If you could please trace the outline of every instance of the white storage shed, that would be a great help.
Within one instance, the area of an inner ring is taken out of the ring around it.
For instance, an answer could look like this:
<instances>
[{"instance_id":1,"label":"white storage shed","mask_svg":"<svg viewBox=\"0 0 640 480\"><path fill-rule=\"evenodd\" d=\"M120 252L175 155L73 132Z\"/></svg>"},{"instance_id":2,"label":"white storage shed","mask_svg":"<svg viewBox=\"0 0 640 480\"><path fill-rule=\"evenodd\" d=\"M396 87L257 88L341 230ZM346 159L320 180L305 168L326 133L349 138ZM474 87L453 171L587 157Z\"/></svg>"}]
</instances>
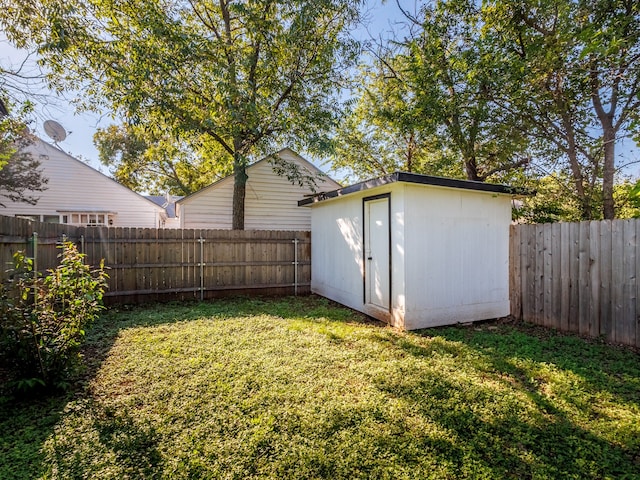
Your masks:
<instances>
[{"instance_id":1,"label":"white storage shed","mask_svg":"<svg viewBox=\"0 0 640 480\"><path fill-rule=\"evenodd\" d=\"M508 186L397 172L392 174L301 200L298 205L311 208L312 266L311 291L398 327L410 330L501 317L509 314L509 228L511 221L511 199L516 190Z\"/></svg>"}]
</instances>

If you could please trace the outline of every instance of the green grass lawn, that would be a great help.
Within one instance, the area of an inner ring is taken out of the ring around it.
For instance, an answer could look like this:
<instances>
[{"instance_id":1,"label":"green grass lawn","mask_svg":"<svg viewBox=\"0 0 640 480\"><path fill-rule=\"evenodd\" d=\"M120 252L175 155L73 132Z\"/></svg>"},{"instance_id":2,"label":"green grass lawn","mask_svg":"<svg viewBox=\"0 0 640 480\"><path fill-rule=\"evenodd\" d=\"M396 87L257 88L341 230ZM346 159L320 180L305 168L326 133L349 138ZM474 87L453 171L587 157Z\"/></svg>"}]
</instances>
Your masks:
<instances>
[{"instance_id":1,"label":"green grass lawn","mask_svg":"<svg viewBox=\"0 0 640 480\"><path fill-rule=\"evenodd\" d=\"M7 398L0 398L0 479L30 478L197 478L245 479L250 478L348 479L457 478L640 478L640 358L637 353L527 326L485 324L408 333L365 322L361 316L316 297L268 300L238 299L199 304L165 305L109 312L90 331L85 355L90 366L79 388L65 397L19 404Z\"/></svg>"}]
</instances>

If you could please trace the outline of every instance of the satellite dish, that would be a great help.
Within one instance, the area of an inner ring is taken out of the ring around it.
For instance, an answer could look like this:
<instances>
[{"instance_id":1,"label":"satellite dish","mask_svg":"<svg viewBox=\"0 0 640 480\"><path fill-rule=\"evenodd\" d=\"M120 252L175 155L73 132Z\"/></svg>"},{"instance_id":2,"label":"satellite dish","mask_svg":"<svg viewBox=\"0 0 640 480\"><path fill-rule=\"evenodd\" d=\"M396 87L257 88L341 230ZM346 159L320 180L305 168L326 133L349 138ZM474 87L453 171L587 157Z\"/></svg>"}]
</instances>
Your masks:
<instances>
[{"instance_id":1,"label":"satellite dish","mask_svg":"<svg viewBox=\"0 0 640 480\"><path fill-rule=\"evenodd\" d=\"M57 142L65 140L67 133L60 123L53 120L47 120L43 124L45 132L50 138Z\"/></svg>"}]
</instances>

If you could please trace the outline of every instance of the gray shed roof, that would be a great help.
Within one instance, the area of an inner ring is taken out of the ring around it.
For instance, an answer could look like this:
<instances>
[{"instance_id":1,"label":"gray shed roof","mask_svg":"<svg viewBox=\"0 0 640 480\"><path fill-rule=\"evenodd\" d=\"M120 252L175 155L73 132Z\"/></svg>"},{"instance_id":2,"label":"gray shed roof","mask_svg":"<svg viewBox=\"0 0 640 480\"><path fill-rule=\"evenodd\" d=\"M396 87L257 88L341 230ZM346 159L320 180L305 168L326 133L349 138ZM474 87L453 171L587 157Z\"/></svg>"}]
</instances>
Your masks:
<instances>
[{"instance_id":1,"label":"gray shed roof","mask_svg":"<svg viewBox=\"0 0 640 480\"><path fill-rule=\"evenodd\" d=\"M512 195L529 195L535 193L522 188L498 184L433 176L403 172L394 172L394 173L368 180L349 186L328 192L318 194L299 201L297 205L302 206L309 205L330 199L370 189L384 185L399 182L446 187L489 192Z\"/></svg>"}]
</instances>

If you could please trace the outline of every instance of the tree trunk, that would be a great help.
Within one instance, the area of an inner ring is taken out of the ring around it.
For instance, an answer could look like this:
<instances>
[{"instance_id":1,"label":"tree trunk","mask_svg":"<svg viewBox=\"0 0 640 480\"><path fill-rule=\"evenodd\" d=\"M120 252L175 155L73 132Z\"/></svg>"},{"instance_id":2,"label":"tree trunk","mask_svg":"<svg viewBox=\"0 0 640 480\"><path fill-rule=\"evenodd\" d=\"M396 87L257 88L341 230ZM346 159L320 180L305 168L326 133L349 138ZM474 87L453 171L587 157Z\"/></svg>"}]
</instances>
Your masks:
<instances>
[{"instance_id":1,"label":"tree trunk","mask_svg":"<svg viewBox=\"0 0 640 480\"><path fill-rule=\"evenodd\" d=\"M590 198L585 189L584 182L584 178L580 164L577 157L577 153L574 145L571 141L567 153L569 160L573 183L574 183L575 192L577 195L579 204L581 220L591 220L594 218L594 214L591 203Z\"/></svg>"},{"instance_id":2,"label":"tree trunk","mask_svg":"<svg viewBox=\"0 0 640 480\"><path fill-rule=\"evenodd\" d=\"M466 175L468 180L475 181L484 181L480 176L478 171L477 164L475 156L469 156L464 158L464 162Z\"/></svg>"},{"instance_id":3,"label":"tree trunk","mask_svg":"<svg viewBox=\"0 0 640 480\"><path fill-rule=\"evenodd\" d=\"M592 220L594 216L593 208L591 204L591 195L585 189L585 182L583 168L579 160L575 129L572 120L565 102L556 98L556 104L560 112L562 123L566 137L566 147L563 148L569 160L569 164L576 195L577 195L579 204L581 220ZM593 165L593 159L589 158L590 164Z\"/></svg>"},{"instance_id":4,"label":"tree trunk","mask_svg":"<svg viewBox=\"0 0 640 480\"><path fill-rule=\"evenodd\" d=\"M613 195L614 189L615 157L615 128L611 125L604 126L604 153L603 176L603 213L604 219L611 220L615 218L615 207Z\"/></svg>"},{"instance_id":5,"label":"tree trunk","mask_svg":"<svg viewBox=\"0 0 640 480\"><path fill-rule=\"evenodd\" d=\"M246 189L246 184L248 177L246 173L246 163L244 157L236 151L234 154L234 165L233 169L234 175L233 204L232 202L232 230L244 230L245 197Z\"/></svg>"}]
</instances>

